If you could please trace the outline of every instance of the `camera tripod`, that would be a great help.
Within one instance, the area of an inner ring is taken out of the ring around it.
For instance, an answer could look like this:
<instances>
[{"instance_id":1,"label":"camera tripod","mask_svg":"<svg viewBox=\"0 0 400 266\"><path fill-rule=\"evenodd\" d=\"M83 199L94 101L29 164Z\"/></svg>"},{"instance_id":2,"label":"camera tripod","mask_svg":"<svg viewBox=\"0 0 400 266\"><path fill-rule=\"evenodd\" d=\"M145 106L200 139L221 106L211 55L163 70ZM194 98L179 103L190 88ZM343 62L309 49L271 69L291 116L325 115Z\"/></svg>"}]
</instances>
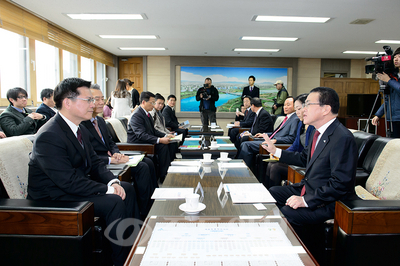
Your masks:
<instances>
[{"instance_id":1,"label":"camera tripod","mask_svg":"<svg viewBox=\"0 0 400 266\"><path fill-rule=\"evenodd\" d=\"M391 135L393 131L392 116L391 111L391 107L390 94L388 85L383 82L383 81L379 80L380 89L379 90L376 96L376 98L374 104L372 108L365 127L364 132L368 132L369 122L373 114L372 114L378 101L378 99L383 99L383 106L385 121L385 127L386 137L391 137ZM386 105L385 96L387 96L388 102L388 111L387 113ZM389 117L389 129L388 126L388 115Z\"/></svg>"}]
</instances>

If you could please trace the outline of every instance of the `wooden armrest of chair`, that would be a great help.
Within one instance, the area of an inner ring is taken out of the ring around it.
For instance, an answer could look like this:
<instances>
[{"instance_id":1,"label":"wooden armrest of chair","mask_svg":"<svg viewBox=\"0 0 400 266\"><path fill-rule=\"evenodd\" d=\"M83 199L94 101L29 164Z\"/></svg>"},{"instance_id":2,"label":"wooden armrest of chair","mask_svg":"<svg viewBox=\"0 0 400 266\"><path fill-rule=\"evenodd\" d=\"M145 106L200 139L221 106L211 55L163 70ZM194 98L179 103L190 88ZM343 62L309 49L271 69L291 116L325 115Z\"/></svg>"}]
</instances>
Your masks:
<instances>
[{"instance_id":1,"label":"wooden armrest of chair","mask_svg":"<svg viewBox=\"0 0 400 266\"><path fill-rule=\"evenodd\" d=\"M303 167L296 166L292 165L289 165L288 168L288 175L287 180L292 183L299 183L304 177L303 171L306 169Z\"/></svg>"},{"instance_id":2,"label":"wooden armrest of chair","mask_svg":"<svg viewBox=\"0 0 400 266\"><path fill-rule=\"evenodd\" d=\"M241 134L241 133L246 131L250 131L251 128L243 128L239 127L239 134Z\"/></svg>"},{"instance_id":3,"label":"wooden armrest of chair","mask_svg":"<svg viewBox=\"0 0 400 266\"><path fill-rule=\"evenodd\" d=\"M147 144L129 143L116 143L118 147L120 150L129 151L141 151L145 152L150 155L155 153L155 145L151 144Z\"/></svg>"}]
</instances>

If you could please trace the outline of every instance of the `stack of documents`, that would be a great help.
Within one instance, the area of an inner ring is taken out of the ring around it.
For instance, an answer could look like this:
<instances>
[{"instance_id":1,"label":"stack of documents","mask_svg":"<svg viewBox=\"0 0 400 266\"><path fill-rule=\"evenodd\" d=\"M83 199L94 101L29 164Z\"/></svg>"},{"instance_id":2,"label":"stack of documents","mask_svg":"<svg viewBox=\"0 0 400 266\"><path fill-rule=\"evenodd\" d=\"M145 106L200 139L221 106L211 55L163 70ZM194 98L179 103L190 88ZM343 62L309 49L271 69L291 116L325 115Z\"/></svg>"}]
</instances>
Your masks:
<instances>
[{"instance_id":1,"label":"stack of documents","mask_svg":"<svg viewBox=\"0 0 400 266\"><path fill-rule=\"evenodd\" d=\"M228 184L224 184L225 191L230 193L231 198L233 203L275 203L276 201L269 192L264 186L263 184L259 183L230 183Z\"/></svg>"},{"instance_id":2,"label":"stack of documents","mask_svg":"<svg viewBox=\"0 0 400 266\"><path fill-rule=\"evenodd\" d=\"M182 136L184 135L180 134L170 139L171 142L178 142L182 141Z\"/></svg>"},{"instance_id":3,"label":"stack of documents","mask_svg":"<svg viewBox=\"0 0 400 266\"><path fill-rule=\"evenodd\" d=\"M129 156L129 161L125 164L128 165L131 167L136 167L138 163L142 161L145 155L143 154L141 155L137 155Z\"/></svg>"},{"instance_id":4,"label":"stack of documents","mask_svg":"<svg viewBox=\"0 0 400 266\"><path fill-rule=\"evenodd\" d=\"M167 173L179 173L183 174L188 173L198 173L200 168L200 166L177 166L171 165L168 169Z\"/></svg>"},{"instance_id":5,"label":"stack of documents","mask_svg":"<svg viewBox=\"0 0 400 266\"><path fill-rule=\"evenodd\" d=\"M176 160L171 162L171 166L190 166L194 167L196 166L200 166L201 164L199 160L187 161L189 160Z\"/></svg>"},{"instance_id":6,"label":"stack of documents","mask_svg":"<svg viewBox=\"0 0 400 266\"><path fill-rule=\"evenodd\" d=\"M221 168L229 169L232 168L247 168L246 164L245 164L242 162L238 163L218 163L218 167Z\"/></svg>"}]
</instances>

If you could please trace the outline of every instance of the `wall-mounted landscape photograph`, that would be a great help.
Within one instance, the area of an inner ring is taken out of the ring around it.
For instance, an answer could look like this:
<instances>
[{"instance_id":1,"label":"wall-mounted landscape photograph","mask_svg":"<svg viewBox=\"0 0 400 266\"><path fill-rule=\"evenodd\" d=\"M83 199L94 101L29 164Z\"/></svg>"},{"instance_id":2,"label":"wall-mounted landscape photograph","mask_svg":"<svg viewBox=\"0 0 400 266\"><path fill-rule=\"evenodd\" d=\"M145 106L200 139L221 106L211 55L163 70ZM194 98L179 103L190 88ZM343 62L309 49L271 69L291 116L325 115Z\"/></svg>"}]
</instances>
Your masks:
<instances>
[{"instance_id":1,"label":"wall-mounted landscape photograph","mask_svg":"<svg viewBox=\"0 0 400 266\"><path fill-rule=\"evenodd\" d=\"M238 67L186 67L181 66L181 83L180 87L181 107L182 112L199 112L199 103L195 98L198 89L203 86L204 80L208 77L212 79L212 85L218 89L219 93L219 100L216 102L217 112L234 112L239 108L242 103L241 95L244 87L248 86L248 77L252 75L256 77L255 86L260 87L260 97L263 103L263 106L269 113L273 104L273 99L276 97L277 91L274 84L277 80L282 80L286 87L287 82L288 68L260 68Z\"/></svg>"}]
</instances>

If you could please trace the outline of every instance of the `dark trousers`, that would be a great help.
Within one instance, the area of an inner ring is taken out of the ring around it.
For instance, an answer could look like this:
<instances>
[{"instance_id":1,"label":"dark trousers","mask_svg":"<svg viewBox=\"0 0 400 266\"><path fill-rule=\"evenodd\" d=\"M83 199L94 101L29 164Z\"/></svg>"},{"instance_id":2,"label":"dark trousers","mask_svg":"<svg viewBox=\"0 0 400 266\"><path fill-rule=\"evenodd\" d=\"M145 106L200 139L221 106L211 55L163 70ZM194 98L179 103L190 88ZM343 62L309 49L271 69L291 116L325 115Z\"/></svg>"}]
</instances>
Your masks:
<instances>
[{"instance_id":1,"label":"dark trousers","mask_svg":"<svg viewBox=\"0 0 400 266\"><path fill-rule=\"evenodd\" d=\"M201 111L201 121L203 126L207 125L207 126L214 122L215 124L216 122L216 112L214 111L208 110L205 110Z\"/></svg>"},{"instance_id":2,"label":"dark trousers","mask_svg":"<svg viewBox=\"0 0 400 266\"><path fill-rule=\"evenodd\" d=\"M158 187L157 179L154 164L150 158L144 157L142 161L135 167L131 167L131 173L135 190L137 195L137 199L141 217L142 220L144 220L148 213L152 205L153 201L151 197L156 187Z\"/></svg>"},{"instance_id":3,"label":"dark trousers","mask_svg":"<svg viewBox=\"0 0 400 266\"><path fill-rule=\"evenodd\" d=\"M123 221L129 218L136 218L138 223L140 218L139 209L137 205L135 191L132 185L122 181L120 185L124 188L126 195L125 201L120 196L113 194L96 195L89 197L82 197L75 195L68 195L62 196L56 199L62 201L89 201L94 203L94 215L105 220L107 228L104 231L106 236L110 240L113 253L112 258L115 265L123 265L127 257L139 231L139 223L135 224L134 228L125 226L118 227L121 223ZM124 238L119 240L117 236L118 236ZM112 224L112 228L108 228L111 224ZM120 230L125 230L125 232L120 232Z\"/></svg>"},{"instance_id":4,"label":"dark trousers","mask_svg":"<svg viewBox=\"0 0 400 266\"><path fill-rule=\"evenodd\" d=\"M263 183L266 188L269 188L275 186L280 186L282 181L287 179L288 169L288 165L284 163L276 162L269 162L267 166L266 174L265 175L260 177L260 182Z\"/></svg>"},{"instance_id":5,"label":"dark trousers","mask_svg":"<svg viewBox=\"0 0 400 266\"><path fill-rule=\"evenodd\" d=\"M185 139L188 134L188 129L182 128L184 129L180 128L175 128L177 129L173 130L179 134L183 134L182 143L183 143Z\"/></svg>"},{"instance_id":6,"label":"dark trousers","mask_svg":"<svg viewBox=\"0 0 400 266\"><path fill-rule=\"evenodd\" d=\"M239 128L231 128L228 130L228 134L230 138L230 141L233 143L235 143L238 135L239 133Z\"/></svg>"},{"instance_id":7,"label":"dark trousers","mask_svg":"<svg viewBox=\"0 0 400 266\"><path fill-rule=\"evenodd\" d=\"M163 182L167 174L167 171L169 167L171 162L173 159L172 154L175 154L175 150L176 146L175 145L167 144L156 144L155 146L155 150L157 157L160 181Z\"/></svg>"},{"instance_id":8,"label":"dark trousers","mask_svg":"<svg viewBox=\"0 0 400 266\"><path fill-rule=\"evenodd\" d=\"M400 138L400 121L393 121L392 124L393 125L393 129L392 133L390 137L393 138ZM388 128L390 124L391 123L388 123Z\"/></svg>"}]
</instances>

